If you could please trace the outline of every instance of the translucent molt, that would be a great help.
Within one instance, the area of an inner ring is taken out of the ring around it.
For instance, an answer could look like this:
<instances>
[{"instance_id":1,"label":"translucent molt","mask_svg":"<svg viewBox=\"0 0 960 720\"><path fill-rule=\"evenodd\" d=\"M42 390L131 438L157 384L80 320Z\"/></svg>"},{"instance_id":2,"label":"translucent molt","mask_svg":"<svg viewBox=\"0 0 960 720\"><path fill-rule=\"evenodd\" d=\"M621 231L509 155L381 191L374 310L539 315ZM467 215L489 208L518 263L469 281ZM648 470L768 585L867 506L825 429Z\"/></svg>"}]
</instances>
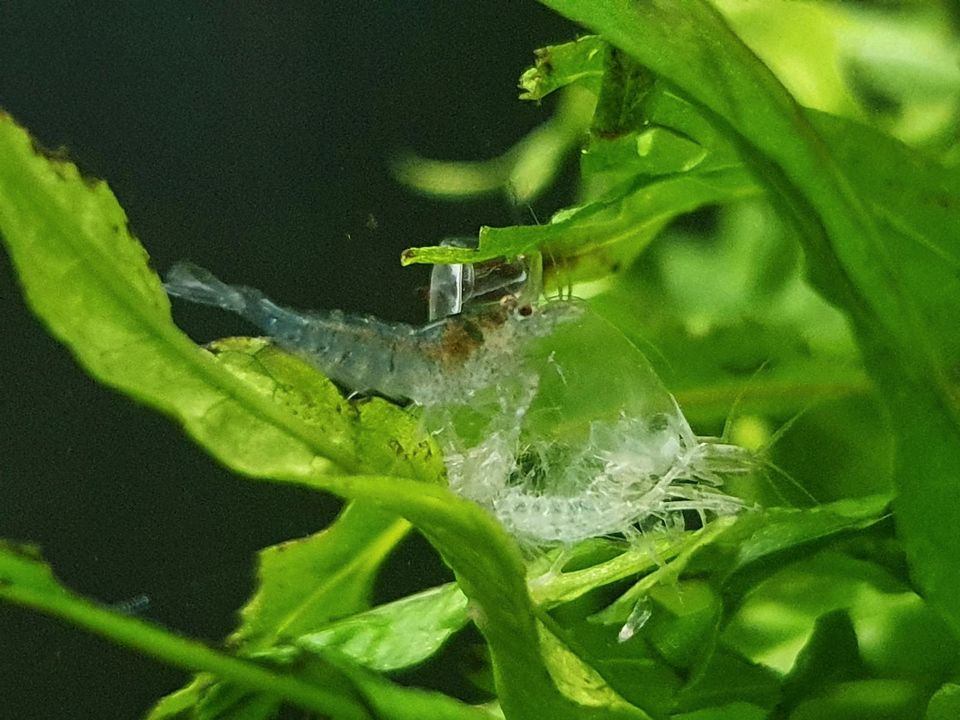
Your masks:
<instances>
[{"instance_id":1,"label":"translucent molt","mask_svg":"<svg viewBox=\"0 0 960 720\"><path fill-rule=\"evenodd\" d=\"M692 511L704 518L738 511L740 502L720 492L721 472L746 468L740 449L697 438L675 402L641 352L618 331L580 301L551 301L531 309L528 316L514 315L462 369L462 376L438 379L444 387L423 410L424 421L441 444L447 464L450 488L490 509L515 537L534 545L573 543L590 537L634 534L656 526L682 524L683 511ZM475 382L472 373L481 372L485 381Z\"/></svg>"}]
</instances>

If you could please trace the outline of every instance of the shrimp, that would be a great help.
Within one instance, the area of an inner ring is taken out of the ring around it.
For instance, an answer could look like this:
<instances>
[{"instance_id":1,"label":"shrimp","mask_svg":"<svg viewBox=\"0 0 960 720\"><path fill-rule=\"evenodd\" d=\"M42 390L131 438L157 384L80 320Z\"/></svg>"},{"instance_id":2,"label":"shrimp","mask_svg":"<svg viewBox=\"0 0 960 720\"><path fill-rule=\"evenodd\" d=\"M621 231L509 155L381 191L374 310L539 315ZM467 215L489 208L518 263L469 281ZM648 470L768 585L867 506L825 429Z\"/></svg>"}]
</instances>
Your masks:
<instances>
[{"instance_id":1,"label":"shrimp","mask_svg":"<svg viewBox=\"0 0 960 720\"><path fill-rule=\"evenodd\" d=\"M299 311L279 305L254 288L227 284L207 270L192 263L179 262L168 271L163 285L169 295L200 304L217 307L238 314L269 336L276 345L303 358L334 381L356 392L375 392L390 398L424 404L438 401L436 377L458 377L480 347L502 345L492 340L492 336L504 333L501 328L528 313L528 308L516 308L513 303L501 302L474 312L469 311L441 318L422 326L386 321L372 316L354 315L338 311ZM492 369L477 375L477 363L473 363L472 385L493 383Z\"/></svg>"}]
</instances>

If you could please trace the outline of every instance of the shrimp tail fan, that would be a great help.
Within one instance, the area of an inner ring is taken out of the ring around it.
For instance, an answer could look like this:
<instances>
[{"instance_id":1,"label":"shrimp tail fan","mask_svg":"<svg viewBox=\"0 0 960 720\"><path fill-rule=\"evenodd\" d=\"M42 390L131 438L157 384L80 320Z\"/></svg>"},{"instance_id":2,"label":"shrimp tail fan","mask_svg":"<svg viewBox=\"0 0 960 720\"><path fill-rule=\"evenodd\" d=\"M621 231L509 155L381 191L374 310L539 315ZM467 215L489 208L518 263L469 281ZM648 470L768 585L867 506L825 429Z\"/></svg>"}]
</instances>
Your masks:
<instances>
[{"instance_id":1,"label":"shrimp tail fan","mask_svg":"<svg viewBox=\"0 0 960 720\"><path fill-rule=\"evenodd\" d=\"M165 276L164 287L169 295L197 303L217 307L243 315L248 302L242 291L223 282L209 271L192 263L182 261L173 265Z\"/></svg>"}]
</instances>

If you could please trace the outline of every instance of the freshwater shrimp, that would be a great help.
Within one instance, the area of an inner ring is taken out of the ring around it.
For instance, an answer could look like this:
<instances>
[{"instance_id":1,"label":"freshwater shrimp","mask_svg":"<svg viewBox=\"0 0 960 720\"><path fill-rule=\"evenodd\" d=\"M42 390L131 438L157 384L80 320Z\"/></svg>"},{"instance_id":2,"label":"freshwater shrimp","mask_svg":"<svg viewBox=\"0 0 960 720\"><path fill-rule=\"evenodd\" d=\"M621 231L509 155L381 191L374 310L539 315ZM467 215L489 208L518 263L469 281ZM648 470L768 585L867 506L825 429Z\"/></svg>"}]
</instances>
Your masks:
<instances>
[{"instance_id":1,"label":"freshwater shrimp","mask_svg":"<svg viewBox=\"0 0 960 720\"><path fill-rule=\"evenodd\" d=\"M372 316L347 314L341 311L300 311L281 306L255 288L225 283L208 270L188 262L179 262L166 273L164 287L169 295L200 304L218 307L240 315L271 338L276 345L303 358L332 380L356 392L375 392L390 398L426 404L439 401L436 378L460 376L466 367L469 388L458 382L461 392L492 381L493 366L480 373L480 365L489 366L488 362L469 362L480 348L504 348L505 337L514 334L511 326L527 319L532 312L530 306L518 306L509 293L500 294L498 302L476 303L465 311L459 301L455 311L422 326L383 320ZM482 295L501 290L503 284L490 283L479 288ZM464 297L465 278L460 273L456 278L458 297ZM533 334L549 331L552 321L539 323ZM453 292L453 285L448 285L443 292ZM552 312L555 320L565 313Z\"/></svg>"}]
</instances>

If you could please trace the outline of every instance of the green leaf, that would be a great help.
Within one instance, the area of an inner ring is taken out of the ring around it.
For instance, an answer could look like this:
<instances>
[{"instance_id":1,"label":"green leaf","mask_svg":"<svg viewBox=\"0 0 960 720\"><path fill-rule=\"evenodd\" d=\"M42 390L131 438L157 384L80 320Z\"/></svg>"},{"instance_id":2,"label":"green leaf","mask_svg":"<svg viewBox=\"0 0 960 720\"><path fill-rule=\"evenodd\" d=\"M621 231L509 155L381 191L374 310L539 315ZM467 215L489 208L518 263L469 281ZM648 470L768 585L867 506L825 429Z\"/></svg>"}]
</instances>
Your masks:
<instances>
[{"instance_id":1,"label":"green leaf","mask_svg":"<svg viewBox=\"0 0 960 720\"><path fill-rule=\"evenodd\" d=\"M784 693L786 702L793 705L804 698L817 695L826 687L832 684L862 679L870 676L860 657L856 631L846 610L841 609L824 614L817 619L812 635L797 657L794 667L784 679Z\"/></svg>"},{"instance_id":2,"label":"green leaf","mask_svg":"<svg viewBox=\"0 0 960 720\"><path fill-rule=\"evenodd\" d=\"M720 618L722 604L719 595L706 583L695 579L674 583L668 583L652 588L649 595L658 608L662 608L666 612L654 614L644 632L646 639L671 666L683 669L689 669L702 662L706 655L703 648L709 641Z\"/></svg>"},{"instance_id":3,"label":"green leaf","mask_svg":"<svg viewBox=\"0 0 960 720\"><path fill-rule=\"evenodd\" d=\"M790 720L820 720L825 717L834 720L914 720L923 710L925 694L922 688L908 681L888 679L872 679L837 684L819 697L808 699L801 703L790 716Z\"/></svg>"},{"instance_id":4,"label":"green leaf","mask_svg":"<svg viewBox=\"0 0 960 720\"><path fill-rule=\"evenodd\" d=\"M960 715L960 685L953 683L946 683L934 693L929 702L924 720L953 720Z\"/></svg>"},{"instance_id":5,"label":"green leaf","mask_svg":"<svg viewBox=\"0 0 960 720\"><path fill-rule=\"evenodd\" d=\"M378 720L420 720L427 718L434 720L499 720L504 716L495 708L471 706L437 692L399 686L373 673L349 664L342 664L341 669L353 681Z\"/></svg>"},{"instance_id":6,"label":"green leaf","mask_svg":"<svg viewBox=\"0 0 960 720\"><path fill-rule=\"evenodd\" d=\"M599 37L587 35L579 38L575 41L538 49L535 54L535 65L522 74L519 83L521 90L520 99L539 101L556 90L574 83L583 83L593 90L598 90L604 70L604 59L608 46Z\"/></svg>"},{"instance_id":7,"label":"green leaf","mask_svg":"<svg viewBox=\"0 0 960 720\"><path fill-rule=\"evenodd\" d=\"M766 720L769 716L768 711L764 708L745 702L736 702L731 704L703 709L671 716L673 720Z\"/></svg>"},{"instance_id":8,"label":"green leaf","mask_svg":"<svg viewBox=\"0 0 960 720\"><path fill-rule=\"evenodd\" d=\"M736 650L749 659L785 674L794 668L803 647L811 642L817 619L830 612L846 610L856 631L860 656L873 677L896 677L922 681L942 676L957 662L958 645L947 630L946 622L933 613L929 605L886 568L875 563L845 554L834 548L786 565L771 566L772 572L752 587L723 630L722 639L726 647Z\"/></svg>"},{"instance_id":9,"label":"green leaf","mask_svg":"<svg viewBox=\"0 0 960 720\"><path fill-rule=\"evenodd\" d=\"M231 643L242 645L247 651L272 646L279 639L289 639L314 631L333 620L350 615L368 607L376 572L388 554L406 533L409 525L396 517L373 511L361 505L350 504L330 527L308 538L293 540L267 548L260 553L257 592L241 612L242 625L231 637Z\"/></svg>"},{"instance_id":10,"label":"green leaf","mask_svg":"<svg viewBox=\"0 0 960 720\"><path fill-rule=\"evenodd\" d=\"M878 522L890 499L882 495L839 501L809 509L775 508L747 511L735 518L723 518L715 520L702 530L686 534L674 558L641 579L607 608L595 615L596 621L609 624L624 622L639 599L659 585L674 581L686 572L711 575L722 585L738 580L737 575L748 570L756 563L809 544L831 538L840 533L867 528Z\"/></svg>"},{"instance_id":11,"label":"green leaf","mask_svg":"<svg viewBox=\"0 0 960 720\"><path fill-rule=\"evenodd\" d=\"M377 671L391 671L406 668L424 661L438 651L449 637L464 627L468 621L468 601L455 584L448 584L413 595L334 622L319 630L301 635L296 640L296 646L308 652L335 650L357 664Z\"/></svg>"},{"instance_id":12,"label":"green leaf","mask_svg":"<svg viewBox=\"0 0 960 720\"><path fill-rule=\"evenodd\" d=\"M710 112L726 135L735 141L756 177L768 188L802 237L813 282L826 297L843 308L853 322L869 368L885 392L899 442L897 519L919 582L956 628L960 631L960 579L951 562L960 552L960 537L952 529L960 519L960 499L941 478L960 473L960 414L951 378L960 339L957 328L942 316L943 308L960 306L960 278L957 273L960 200L960 174L927 163L863 128L844 122L842 138L834 136L841 123L803 112L775 77L728 28L719 14L705 0L665 0L656 3L627 0L545 0L548 5L597 32L675 86L681 94ZM926 208L947 220L933 238L919 217ZM917 204L905 207L897 197L907 187Z\"/></svg>"},{"instance_id":13,"label":"green leaf","mask_svg":"<svg viewBox=\"0 0 960 720\"><path fill-rule=\"evenodd\" d=\"M0 599L50 614L168 663L192 671L208 671L237 684L269 694L282 696L289 702L305 709L323 714L363 720L369 717L348 688L317 687L275 670L217 652L197 642L183 638L133 617L114 612L74 595L59 584L48 567L39 558L35 550L0 541Z\"/></svg>"},{"instance_id":14,"label":"green leaf","mask_svg":"<svg viewBox=\"0 0 960 720\"><path fill-rule=\"evenodd\" d=\"M635 720L650 720L650 715L628 702L605 678L600 663L581 648L573 648L560 636L565 635L555 623L549 621L540 626L540 639L551 677L564 694L596 712L602 717L618 717Z\"/></svg>"},{"instance_id":15,"label":"green leaf","mask_svg":"<svg viewBox=\"0 0 960 720\"><path fill-rule=\"evenodd\" d=\"M499 228L481 227L478 250L449 247L412 248L404 252L404 263L474 263L503 256L508 257L541 251L556 269L558 281L582 280L608 274L612 269L627 265L674 217L708 204L726 202L755 196L759 189L743 168L732 167L695 175L667 176L661 179L638 178L627 187L619 187L606 196L579 208L571 208L544 225Z\"/></svg>"},{"instance_id":16,"label":"green leaf","mask_svg":"<svg viewBox=\"0 0 960 720\"><path fill-rule=\"evenodd\" d=\"M761 665L746 661L739 655L720 648L708 655L704 664L679 694L678 699L682 711L721 707L739 702L770 709L779 701L780 691L779 679L776 674Z\"/></svg>"}]
</instances>

